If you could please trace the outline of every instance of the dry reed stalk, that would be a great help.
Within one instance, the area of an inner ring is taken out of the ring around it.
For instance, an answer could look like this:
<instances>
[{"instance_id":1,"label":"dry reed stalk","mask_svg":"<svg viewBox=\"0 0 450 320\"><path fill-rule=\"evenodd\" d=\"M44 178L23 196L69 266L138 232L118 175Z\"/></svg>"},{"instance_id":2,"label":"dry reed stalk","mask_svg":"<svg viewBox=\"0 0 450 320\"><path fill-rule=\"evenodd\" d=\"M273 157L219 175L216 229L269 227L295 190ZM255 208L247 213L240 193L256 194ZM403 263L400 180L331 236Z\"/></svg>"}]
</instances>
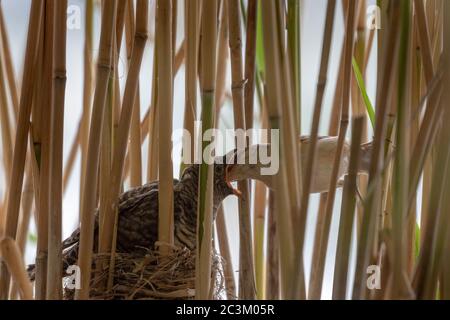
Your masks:
<instances>
[{"instance_id":1,"label":"dry reed stalk","mask_svg":"<svg viewBox=\"0 0 450 320\"><path fill-rule=\"evenodd\" d=\"M12 276L13 281L18 284L19 293L22 300L33 300L33 291L32 286L25 271L25 266L23 262L21 253L19 248L17 244L13 239L9 237L4 237L0 242L0 255L5 264L8 268Z\"/></svg>"},{"instance_id":2,"label":"dry reed stalk","mask_svg":"<svg viewBox=\"0 0 450 320\"><path fill-rule=\"evenodd\" d=\"M244 91L245 115L245 120L246 128L249 129L253 127L254 101L256 66L256 48L257 22L258 0L249 0L248 4L247 13L246 38L245 45L245 75L246 83Z\"/></svg>"},{"instance_id":3,"label":"dry reed stalk","mask_svg":"<svg viewBox=\"0 0 450 320\"><path fill-rule=\"evenodd\" d=\"M357 178L358 172L358 166L360 159L360 154L364 123L364 117L360 116L354 119L352 126L352 137L350 158L348 174L345 178L344 183L343 198L342 202L336 253L333 284L333 299L338 299L342 300L346 298L349 263L354 216L356 204Z\"/></svg>"},{"instance_id":4,"label":"dry reed stalk","mask_svg":"<svg viewBox=\"0 0 450 320\"><path fill-rule=\"evenodd\" d=\"M275 191L269 190L268 202L267 225L268 223L267 238L267 263L266 286L265 298L270 300L279 299L280 290L279 279L279 250L277 238L277 227L275 219L275 210L274 205L275 201L274 192Z\"/></svg>"},{"instance_id":5,"label":"dry reed stalk","mask_svg":"<svg viewBox=\"0 0 450 320\"><path fill-rule=\"evenodd\" d=\"M203 159L199 170L199 190L197 216L197 248L196 271L196 299L206 299L210 297L211 279L210 275L211 269L211 262L210 255L212 244L212 224L213 186L213 165L209 165L211 159ZM215 111L214 104L216 73L217 49L217 12L218 4L216 0L202 2L201 36L200 81L202 108L201 120L202 122L200 135L203 137L205 131L214 127L214 122ZM208 142L202 140L201 155L208 144Z\"/></svg>"},{"instance_id":6,"label":"dry reed stalk","mask_svg":"<svg viewBox=\"0 0 450 320\"><path fill-rule=\"evenodd\" d=\"M287 33L287 47L290 64L291 78L293 84L291 92L294 110L293 111L295 118L296 125L298 129L298 133L300 133L301 121L301 53L300 30L300 8L301 2L296 0L288 0L287 3L288 8L287 9L286 25Z\"/></svg>"},{"instance_id":7,"label":"dry reed stalk","mask_svg":"<svg viewBox=\"0 0 450 320\"><path fill-rule=\"evenodd\" d=\"M2 149L3 163L5 171L6 184L9 184L12 165L12 161L13 145L12 136L13 134L10 121L9 114L8 106L9 106L7 94L7 85L5 81L3 59L0 58L0 119L1 125L2 145ZM3 48L0 42L0 50Z\"/></svg>"},{"instance_id":8,"label":"dry reed stalk","mask_svg":"<svg viewBox=\"0 0 450 320\"><path fill-rule=\"evenodd\" d=\"M224 211L221 205L218 210L216 220L216 224L219 246L220 253L225 261L224 270L225 282L227 293L227 299L231 300L235 299L236 295L236 288L231 253L228 238L228 233L225 220Z\"/></svg>"},{"instance_id":9,"label":"dry reed stalk","mask_svg":"<svg viewBox=\"0 0 450 320\"><path fill-rule=\"evenodd\" d=\"M362 221L357 250L357 257L355 273L355 278L352 295L353 299L361 299L365 296L366 282L364 275L372 255L376 230L376 222L380 207L380 181L381 170L383 166L382 157L383 148L387 129L387 123L386 118L388 105L390 101L392 90L394 57L396 56L399 30L399 2L392 2L392 13L389 23L389 27L390 32L387 36L383 54L381 76L378 82L377 89L377 106L376 111L375 134L373 141L369 173L369 183L367 195L365 202L365 213Z\"/></svg>"},{"instance_id":10,"label":"dry reed stalk","mask_svg":"<svg viewBox=\"0 0 450 320\"><path fill-rule=\"evenodd\" d=\"M253 218L254 223L253 238L254 250L255 272L257 299L259 300L263 300L265 295L265 274L266 270L265 263L265 229L266 217L267 195L267 189L263 183L259 181L255 182L254 203L254 211Z\"/></svg>"},{"instance_id":11,"label":"dry reed stalk","mask_svg":"<svg viewBox=\"0 0 450 320\"><path fill-rule=\"evenodd\" d=\"M33 94L32 85L34 82L37 52L38 52L38 41L43 9L43 3L38 0L34 0L31 6L30 17L27 40L24 69L22 83L22 87L18 120L13 157L13 164L8 194L5 230L5 236L15 239L20 206L20 201L23 182L24 169L27 147L27 138L29 126L29 120ZM6 299L9 288L9 273L3 261L0 266L0 299Z\"/></svg>"},{"instance_id":12,"label":"dry reed stalk","mask_svg":"<svg viewBox=\"0 0 450 320\"><path fill-rule=\"evenodd\" d=\"M98 169L100 150L100 134L104 116L105 104L108 86L108 81L112 68L112 63L113 33L115 29L116 13L117 1L113 0L105 2L102 15L102 20L99 51L99 55L97 63L97 72L96 85L92 110L86 166L82 197L82 204L80 212L81 220L79 257L78 263L81 270L81 288L77 290L75 295L77 299L85 299L89 298L89 291L91 270L94 227L94 213L96 204Z\"/></svg>"},{"instance_id":13,"label":"dry reed stalk","mask_svg":"<svg viewBox=\"0 0 450 320\"><path fill-rule=\"evenodd\" d=\"M227 10L226 11L227 5L223 1L220 11L220 19L218 23L218 27L217 54L216 81L215 87L216 86L214 99L215 103L215 127L218 128L220 124L219 122L220 118L220 114L224 103L227 90L227 69L229 61L230 56L229 43L229 32Z\"/></svg>"},{"instance_id":14,"label":"dry reed stalk","mask_svg":"<svg viewBox=\"0 0 450 320\"><path fill-rule=\"evenodd\" d=\"M158 153L159 171L159 186L158 201L159 209L158 232L158 240L164 243L173 244L173 166L171 156L172 144L171 140L172 128L173 102L173 60L166 57L172 57L172 1L164 1L158 0L157 5L156 34L158 46L156 52L158 73L157 96L157 103L159 111L158 115L159 131L158 129L159 141ZM169 246L160 246L161 254L165 255L169 253Z\"/></svg>"},{"instance_id":15,"label":"dry reed stalk","mask_svg":"<svg viewBox=\"0 0 450 320\"><path fill-rule=\"evenodd\" d=\"M49 232L48 225L48 221L51 211L51 205L52 197L51 190L52 182L51 177L53 152L52 129L53 105L53 84L54 52L53 48L54 34L54 11L55 5L52 0L45 0L45 7L43 37L42 60L40 62L43 66L42 73L38 75L41 83L38 107L41 124L41 151L39 167L40 183L39 187L40 193L37 226L36 268L36 278L35 297L38 299L46 299L46 286L48 247L48 238Z\"/></svg>"},{"instance_id":16,"label":"dry reed stalk","mask_svg":"<svg viewBox=\"0 0 450 320\"><path fill-rule=\"evenodd\" d=\"M448 126L443 125L440 130L438 139L436 142L436 154L433 166L433 173L430 200L428 212L428 221L435 223L427 223L421 231L422 241L420 255L417 263L413 281L414 288L418 299L434 299L436 294L438 272L441 267L443 245L448 233L448 212L444 210L448 208L448 199L442 194L448 185L450 150L448 143L449 130ZM444 16L443 23L444 37L441 69L444 73L442 79L443 83L448 83L450 76L450 44L448 41L450 21L450 4L444 1L443 6ZM448 90L444 90L441 104L448 104L449 98ZM450 113L446 107L442 119L443 124L449 119Z\"/></svg>"},{"instance_id":17,"label":"dry reed stalk","mask_svg":"<svg viewBox=\"0 0 450 320\"><path fill-rule=\"evenodd\" d=\"M402 1L401 16L401 25L400 42L398 64L398 71L399 75L398 80L397 111L396 136L396 150L393 168L392 186L393 190L392 239L392 248L395 253L392 257L392 271L391 276L392 286L390 292L391 298L397 299L402 298L406 298L409 296L410 286L405 270L407 253L405 246L406 234L405 229L408 210L408 177L409 165L407 158L409 155L409 140L410 140L408 127L410 122L410 92L411 68L408 68L411 60L411 43L410 38L412 33L410 32L411 24L410 16L411 14L411 7L406 1Z\"/></svg>"},{"instance_id":18,"label":"dry reed stalk","mask_svg":"<svg viewBox=\"0 0 450 320\"><path fill-rule=\"evenodd\" d=\"M189 133L193 140L190 143L190 150L183 150L183 155L187 154L190 155L191 159L196 151L194 145L195 145L194 122L196 119L197 97L197 80L199 44L199 12L200 2L196 0L185 1L185 50L186 54L185 81L185 95L184 118L184 128ZM182 164L183 168L186 164Z\"/></svg>"},{"instance_id":19,"label":"dry reed stalk","mask_svg":"<svg viewBox=\"0 0 450 320\"><path fill-rule=\"evenodd\" d=\"M7 78L9 88L9 92L13 108L13 112L15 123L17 120L19 109L19 99L14 68L11 53L9 41L5 23L4 18L3 11L0 5L0 35L1 39L0 42L1 54L4 58L6 78Z\"/></svg>"},{"instance_id":20,"label":"dry reed stalk","mask_svg":"<svg viewBox=\"0 0 450 320\"><path fill-rule=\"evenodd\" d=\"M101 231L99 245L99 253L107 253L111 252L110 270L114 270L115 243L118 208L117 200L120 193L125 155L127 146L131 123L131 119L136 98L139 79L139 73L142 61L143 54L148 35L147 25L148 23L148 1L144 0L137 1L137 12L135 36L129 70L126 82L119 122L113 148L113 153L110 185L108 190L106 211L104 213L104 218L101 222ZM110 277L108 286L112 284Z\"/></svg>"},{"instance_id":21,"label":"dry reed stalk","mask_svg":"<svg viewBox=\"0 0 450 320\"><path fill-rule=\"evenodd\" d=\"M75 162L78 151L80 147L81 124L80 120L78 127L76 135L71 145L68 157L64 166L63 181L63 192L65 192L67 188L68 183L70 179Z\"/></svg>"},{"instance_id":22,"label":"dry reed stalk","mask_svg":"<svg viewBox=\"0 0 450 320\"><path fill-rule=\"evenodd\" d=\"M67 15L67 0L61 1L55 1L54 14L54 19L55 27L53 44L54 48L53 95L52 130L51 134L53 142L52 147L51 191L50 213L48 223L48 230L49 234L48 241L47 293L46 299L62 299L62 250L61 246L62 238L62 184L63 162L63 140L64 106L66 79L66 53Z\"/></svg>"},{"instance_id":23,"label":"dry reed stalk","mask_svg":"<svg viewBox=\"0 0 450 320\"><path fill-rule=\"evenodd\" d=\"M233 99L233 109L235 125L235 130L246 130L244 100L244 90L245 84L242 57L241 23L239 3L239 0L228 0L228 15L229 37L231 64L232 84L231 84ZM239 299L256 299L256 291L254 273L254 269L251 222L250 212L249 181L238 181L238 187L244 198L239 200L239 222L240 248L239 261L240 265L239 280ZM236 141L236 146L243 142ZM224 2L224 11L227 6Z\"/></svg>"},{"instance_id":24,"label":"dry reed stalk","mask_svg":"<svg viewBox=\"0 0 450 320\"><path fill-rule=\"evenodd\" d=\"M314 246L311 269L309 287L309 299L320 299L321 295L324 268L327 251L328 242L332 216L330 214L326 216L326 207L328 196L327 192L320 195L317 221L316 226L314 242ZM332 106L328 131L328 136L337 136L339 125L342 94L343 90L344 60L344 47L342 45L340 57L341 55Z\"/></svg>"},{"instance_id":25,"label":"dry reed stalk","mask_svg":"<svg viewBox=\"0 0 450 320\"><path fill-rule=\"evenodd\" d=\"M130 186L133 187L142 185L142 162L141 139L140 112L140 85L138 81L136 97L131 121L130 144L129 152L131 161L130 172ZM128 0L127 5L127 12L125 22L126 43L128 62L128 68L130 65L132 56L133 40L132 40L135 30L134 6L133 1Z\"/></svg>"},{"instance_id":26,"label":"dry reed stalk","mask_svg":"<svg viewBox=\"0 0 450 320\"><path fill-rule=\"evenodd\" d=\"M310 191L312 183L312 173L314 169L315 156L316 152L316 146L318 138L318 132L322 107L323 98L326 86L330 49L333 30L336 2L335 0L328 0L324 30L324 40L322 46L322 53L320 65L314 109L310 138L310 150L307 157L305 175L303 178L302 198L301 199L300 216L303 221L301 223L298 227L302 228L306 227L306 219L308 210ZM305 230L300 231L303 238ZM303 249L299 247L299 251L303 251ZM304 243L302 239L300 243Z\"/></svg>"},{"instance_id":27,"label":"dry reed stalk","mask_svg":"<svg viewBox=\"0 0 450 320\"><path fill-rule=\"evenodd\" d=\"M274 196L275 206L275 217L277 232L277 240L280 251L280 274L281 298L292 298L295 284L292 280L294 258L292 256L294 242L292 227L292 209L290 205L290 194L288 190L287 177L285 167L287 161L284 154L288 147L281 138L280 141L272 141L272 148L279 148L280 152L280 170L275 177L275 183L277 191ZM271 1L263 1L261 4L264 33L264 39L265 65L267 74L266 79L268 116L271 129L279 129L281 124L281 108L282 100L281 63L278 36L275 2Z\"/></svg>"},{"instance_id":28,"label":"dry reed stalk","mask_svg":"<svg viewBox=\"0 0 450 320\"><path fill-rule=\"evenodd\" d=\"M86 0L85 27L85 38L83 55L83 97L82 116L80 122L80 128L76 140L79 140L81 161L80 176L80 198L79 204L81 208L85 174L86 170L89 135L89 125L93 91L94 74L93 69L93 56L92 52L94 47L93 39L94 19L94 0Z\"/></svg>"}]
</instances>

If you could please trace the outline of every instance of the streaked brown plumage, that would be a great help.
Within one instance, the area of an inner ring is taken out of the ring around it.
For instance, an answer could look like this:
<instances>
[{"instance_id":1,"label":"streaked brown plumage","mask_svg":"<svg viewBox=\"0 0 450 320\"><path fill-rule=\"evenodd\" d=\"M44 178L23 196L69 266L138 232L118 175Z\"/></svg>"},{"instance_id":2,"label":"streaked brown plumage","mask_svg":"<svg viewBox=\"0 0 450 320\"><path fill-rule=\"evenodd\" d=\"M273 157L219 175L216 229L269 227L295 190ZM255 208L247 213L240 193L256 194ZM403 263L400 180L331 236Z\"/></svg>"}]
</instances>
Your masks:
<instances>
[{"instance_id":1,"label":"streaked brown plumage","mask_svg":"<svg viewBox=\"0 0 450 320\"><path fill-rule=\"evenodd\" d=\"M118 219L116 251L120 252L137 253L143 248L153 249L158 237L158 182L154 181L126 192L119 197L118 208L119 213ZM180 180L174 179L174 237L175 245L193 250L196 246L197 204L199 165L195 164L190 166L185 169ZM213 211L214 219L218 207L223 199L232 194L233 190L225 180L225 157L221 157L224 164L216 163L214 167L214 194ZM69 266L77 263L80 234L80 228L77 228L70 237L62 242L64 270ZM98 235L98 212L96 212L94 235L94 252L97 251ZM30 265L28 269L31 279L34 275L34 265Z\"/></svg>"}]
</instances>

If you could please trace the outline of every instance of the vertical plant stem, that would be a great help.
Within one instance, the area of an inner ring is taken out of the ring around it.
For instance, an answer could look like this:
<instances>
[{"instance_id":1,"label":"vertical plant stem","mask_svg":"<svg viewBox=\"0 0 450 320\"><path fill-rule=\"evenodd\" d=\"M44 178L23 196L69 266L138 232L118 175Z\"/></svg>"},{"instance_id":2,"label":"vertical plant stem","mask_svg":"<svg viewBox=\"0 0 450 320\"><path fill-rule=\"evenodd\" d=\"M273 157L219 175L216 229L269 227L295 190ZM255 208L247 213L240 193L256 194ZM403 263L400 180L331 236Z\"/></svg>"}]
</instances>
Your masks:
<instances>
[{"instance_id":1,"label":"vertical plant stem","mask_svg":"<svg viewBox=\"0 0 450 320\"><path fill-rule=\"evenodd\" d=\"M80 212L81 218L80 243L78 263L81 271L81 288L77 290L75 295L76 299L85 299L89 298L90 283L94 230L94 215L97 199L98 168L100 149L100 135L103 123L104 114L108 85L108 81L112 68L112 50L114 42L113 37L115 28L117 1L113 0L104 3L102 19L100 42L100 50L97 65L97 74L92 113L87 154L86 170L85 174L82 198L82 204Z\"/></svg>"},{"instance_id":2,"label":"vertical plant stem","mask_svg":"<svg viewBox=\"0 0 450 320\"><path fill-rule=\"evenodd\" d=\"M197 248L196 271L196 299L206 299L209 297L211 277L211 257L210 255L212 243L212 217L213 191L213 165L211 165L212 159L203 159L203 152L208 144L207 142L202 140L202 161L200 166L199 179L199 194L197 214ZM204 132L213 127L215 122L214 119L215 112L214 103L216 74L217 10L218 5L216 0L202 1L201 38L201 59L200 82L202 106L202 111L201 118L202 122L201 135L203 137Z\"/></svg>"}]
</instances>

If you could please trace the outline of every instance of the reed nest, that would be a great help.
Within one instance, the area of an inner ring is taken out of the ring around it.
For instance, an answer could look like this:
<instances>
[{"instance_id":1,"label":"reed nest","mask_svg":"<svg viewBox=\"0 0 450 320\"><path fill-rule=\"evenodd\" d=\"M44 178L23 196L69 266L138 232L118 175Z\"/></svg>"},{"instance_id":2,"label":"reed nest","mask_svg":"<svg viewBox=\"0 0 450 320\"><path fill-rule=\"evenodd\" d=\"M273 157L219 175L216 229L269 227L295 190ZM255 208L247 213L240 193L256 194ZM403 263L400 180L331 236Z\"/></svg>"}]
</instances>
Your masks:
<instances>
[{"instance_id":1,"label":"reed nest","mask_svg":"<svg viewBox=\"0 0 450 320\"><path fill-rule=\"evenodd\" d=\"M143 248L140 254L116 253L115 258L113 277L113 283L110 290L104 290L110 273L108 263L103 263L110 261L110 254L98 254L93 257L95 266L106 265L104 269L94 268L91 279L90 298L96 300L128 300L195 299L195 263L196 257L195 252L185 248L174 247L169 255L162 257L158 250ZM216 300L223 299L226 295L224 269L225 260L213 250L211 254L212 263L211 270L211 297ZM64 299L71 301L74 297L74 289L69 289L65 284ZM65 282L72 280L66 277Z\"/></svg>"}]
</instances>

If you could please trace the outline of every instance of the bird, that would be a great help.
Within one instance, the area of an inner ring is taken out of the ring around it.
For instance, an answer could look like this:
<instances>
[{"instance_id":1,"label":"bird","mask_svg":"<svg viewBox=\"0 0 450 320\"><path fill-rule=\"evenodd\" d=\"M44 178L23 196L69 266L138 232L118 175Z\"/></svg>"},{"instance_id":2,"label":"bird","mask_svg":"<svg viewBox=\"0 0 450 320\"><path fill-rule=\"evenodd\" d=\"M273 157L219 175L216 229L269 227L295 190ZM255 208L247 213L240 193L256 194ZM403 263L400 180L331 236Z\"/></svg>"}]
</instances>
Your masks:
<instances>
[{"instance_id":1,"label":"bird","mask_svg":"<svg viewBox=\"0 0 450 320\"><path fill-rule=\"evenodd\" d=\"M118 218L116 252L139 254L143 248L153 249L158 239L158 204L159 184L157 180L140 186L133 188L121 194L118 200ZM180 248L186 248L192 251L196 248L197 211L199 164L192 164L185 169L179 179L173 179L174 207L174 245ZM230 182L225 181L225 176L227 163L226 156L215 157L214 168L213 219L215 219L219 205L228 196L233 194L240 195ZM69 237L62 242L63 258L63 270L77 263L80 240L80 228L77 228ZM99 213L97 208L95 213L94 234L94 252L97 252L99 235ZM34 280L35 265L31 264L27 269L30 279Z\"/></svg>"},{"instance_id":2,"label":"bird","mask_svg":"<svg viewBox=\"0 0 450 320\"><path fill-rule=\"evenodd\" d=\"M239 150L232 155L233 159L230 161L236 164L230 164L226 169L227 180L232 181L238 181L244 179L252 179L261 181L270 189L275 190L275 186L274 175L263 174L261 169L269 166L258 157L261 155L268 155L268 152L271 148L271 144L256 144L246 148L245 150ZM317 142L314 169L312 176L312 182L310 190L311 194L327 192L329 187L332 174L334 159L338 144L338 136L319 136ZM369 172L369 168L372 151L372 142L361 144L359 168L359 173L365 174ZM348 168L350 157L350 144L346 141L344 141L340 166L338 172L338 187L342 186L342 177L348 173ZM310 136L299 136L299 141L302 176L305 176L307 159L310 146ZM253 163L250 159L254 159Z\"/></svg>"}]
</instances>

